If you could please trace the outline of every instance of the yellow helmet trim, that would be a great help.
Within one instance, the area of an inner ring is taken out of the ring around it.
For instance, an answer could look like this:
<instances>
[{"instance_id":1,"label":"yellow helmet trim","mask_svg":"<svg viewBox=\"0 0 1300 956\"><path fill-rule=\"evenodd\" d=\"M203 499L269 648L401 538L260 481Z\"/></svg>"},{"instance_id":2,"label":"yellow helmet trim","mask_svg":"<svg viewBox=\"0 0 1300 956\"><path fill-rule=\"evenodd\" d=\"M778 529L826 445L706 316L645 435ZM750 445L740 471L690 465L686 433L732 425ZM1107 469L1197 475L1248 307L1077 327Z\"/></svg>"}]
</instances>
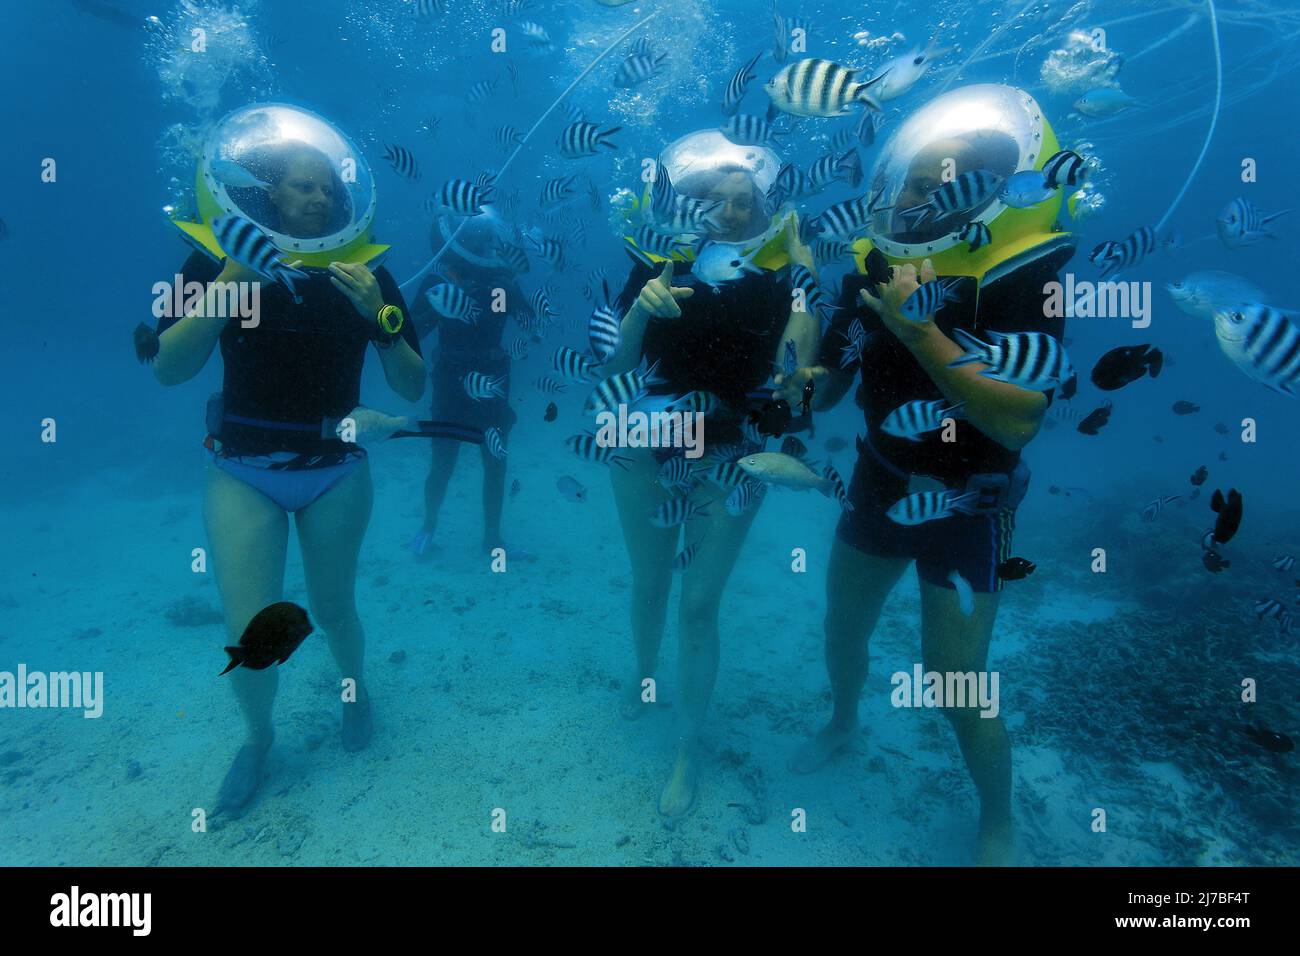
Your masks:
<instances>
[{"instance_id":1,"label":"yellow helmet trim","mask_svg":"<svg viewBox=\"0 0 1300 956\"><path fill-rule=\"evenodd\" d=\"M192 245L219 261L227 257L212 231L210 223L224 213L209 190L200 167L196 175L196 200L201 221L193 222L176 219L170 220ZM390 246L370 244L368 230L343 246L325 251L282 251L285 261L300 260L305 266L324 267L333 262L368 263L389 250Z\"/></svg>"}]
</instances>

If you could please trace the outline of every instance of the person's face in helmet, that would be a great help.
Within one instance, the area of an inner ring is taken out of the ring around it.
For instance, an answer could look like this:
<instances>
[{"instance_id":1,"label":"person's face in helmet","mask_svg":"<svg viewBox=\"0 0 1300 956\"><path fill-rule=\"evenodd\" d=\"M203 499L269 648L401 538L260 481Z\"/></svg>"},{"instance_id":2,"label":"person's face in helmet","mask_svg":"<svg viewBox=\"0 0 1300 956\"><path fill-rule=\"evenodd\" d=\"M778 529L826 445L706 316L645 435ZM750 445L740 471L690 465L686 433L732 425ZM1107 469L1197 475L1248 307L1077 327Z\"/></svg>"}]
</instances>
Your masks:
<instances>
[{"instance_id":1,"label":"person's face in helmet","mask_svg":"<svg viewBox=\"0 0 1300 956\"><path fill-rule=\"evenodd\" d=\"M900 217L901 211L926 203L933 192L960 174L977 167L977 158L970 144L960 139L946 139L934 143L920 151L913 160L908 170L902 190L895 204L895 222L907 222ZM929 241L956 230L970 217L964 212L948 216L936 221L932 216L916 228L897 232L889 238L901 242L916 242Z\"/></svg>"},{"instance_id":2,"label":"person's face in helmet","mask_svg":"<svg viewBox=\"0 0 1300 956\"><path fill-rule=\"evenodd\" d=\"M741 242L755 233L755 220L758 212L755 208L755 193L751 179L743 172L730 172L708 193L707 200L723 204L714 215L721 227L709 237L718 242Z\"/></svg>"},{"instance_id":3,"label":"person's face in helmet","mask_svg":"<svg viewBox=\"0 0 1300 956\"><path fill-rule=\"evenodd\" d=\"M300 238L311 238L324 235L331 221L335 198L334 179L329 165L323 158L304 153L297 153L288 160L285 173L269 192L269 197L279 213L282 232Z\"/></svg>"}]
</instances>

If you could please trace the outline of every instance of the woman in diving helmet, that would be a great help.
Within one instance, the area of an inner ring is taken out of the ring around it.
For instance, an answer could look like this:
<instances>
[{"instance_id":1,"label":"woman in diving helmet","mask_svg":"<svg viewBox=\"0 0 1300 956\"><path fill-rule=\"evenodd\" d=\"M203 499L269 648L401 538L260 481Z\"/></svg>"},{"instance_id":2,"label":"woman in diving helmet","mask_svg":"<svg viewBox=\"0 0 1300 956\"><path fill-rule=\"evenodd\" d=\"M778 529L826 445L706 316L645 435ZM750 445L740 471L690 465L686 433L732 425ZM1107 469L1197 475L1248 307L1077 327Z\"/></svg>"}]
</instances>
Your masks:
<instances>
[{"instance_id":1,"label":"woman in diving helmet","mask_svg":"<svg viewBox=\"0 0 1300 956\"><path fill-rule=\"evenodd\" d=\"M211 234L180 270L186 283L200 283L206 291L196 308L160 319L154 373L162 385L175 386L196 377L219 347L223 365L223 389L209 407L207 447L211 453L204 480L204 519L223 608L228 645L238 645L257 613L282 600L290 513L296 524L311 617L323 630L341 674L356 691L343 697L342 745L351 752L367 747L372 731L370 701L363 675L364 634L353 597L359 552L374 496L365 451L338 427L359 407L360 377L369 346L374 346L390 389L411 402L423 391L423 366L413 325L404 321L405 304L393 278L382 267L371 270L355 250L377 250L366 243L370 203L356 177L347 185L336 172L345 161L362 162L343 136L318 117L290 106L250 106L222 120L210 138L199 180L212 191L199 202L256 221L282 261L310 258L324 268L297 280L294 292L243 265L214 241ZM229 674L246 723L247 737L222 783L215 812L234 818L243 814L262 782L274 733L272 717L278 669L236 666ZM256 289L256 315L230 315L228 289ZM197 224L179 224L189 236L201 232ZM259 632L248 639L268 641L275 635Z\"/></svg>"},{"instance_id":2,"label":"woman in diving helmet","mask_svg":"<svg viewBox=\"0 0 1300 956\"><path fill-rule=\"evenodd\" d=\"M675 193L712 205L706 241L692 264L640 254L616 303L622 316L620 345L600 373L608 378L643 365L656 371L641 409L662 409L668 400L698 398L711 408L703 424L703 446L685 456L680 448L618 448L628 468L611 467L614 493L632 569L631 622L636 664L620 706L627 720L637 717L656 701L648 691L655 677L674 570L681 571L675 763L659 798L658 811L668 822L682 818L695 804L699 736L716 677L720 648L719 615L721 596L757 510L763 486L747 483L735 460L754 447L747 440L749 395L768 381L774 362L781 363L788 343L808 359L816 352L817 322L806 312L794 312L788 272L746 267L718 273L703 269L705 262L752 261L759 246L811 267L813 259L791 223L774 227L765 204L766 187L779 166L773 153L740 148L712 132L692 134L665 150L657 175L667 176ZM715 482L701 481L682 497L668 476L695 467L703 450L705 465L716 467ZM678 507L686 517L679 521L672 515Z\"/></svg>"}]
</instances>

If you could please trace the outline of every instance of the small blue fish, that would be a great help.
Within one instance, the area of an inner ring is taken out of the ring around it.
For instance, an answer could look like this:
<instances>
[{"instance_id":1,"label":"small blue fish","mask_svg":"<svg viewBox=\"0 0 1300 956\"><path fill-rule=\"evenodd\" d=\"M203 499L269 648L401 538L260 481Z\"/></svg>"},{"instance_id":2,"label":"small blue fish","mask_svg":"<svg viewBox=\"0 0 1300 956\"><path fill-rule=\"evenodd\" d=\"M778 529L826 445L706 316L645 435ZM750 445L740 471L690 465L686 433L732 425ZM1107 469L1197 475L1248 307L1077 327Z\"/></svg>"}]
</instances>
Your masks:
<instances>
[{"instance_id":1,"label":"small blue fish","mask_svg":"<svg viewBox=\"0 0 1300 956\"><path fill-rule=\"evenodd\" d=\"M259 178L243 166L231 160L219 159L209 164L212 173L224 186L238 188L259 188L265 190L271 190L271 184Z\"/></svg>"},{"instance_id":2,"label":"small blue fish","mask_svg":"<svg viewBox=\"0 0 1300 956\"><path fill-rule=\"evenodd\" d=\"M1056 190L1045 178L1043 172L1036 170L1024 170L1010 176L998 192L998 199L1007 206L1023 209L1032 207L1048 200L1056 194Z\"/></svg>"}]
</instances>

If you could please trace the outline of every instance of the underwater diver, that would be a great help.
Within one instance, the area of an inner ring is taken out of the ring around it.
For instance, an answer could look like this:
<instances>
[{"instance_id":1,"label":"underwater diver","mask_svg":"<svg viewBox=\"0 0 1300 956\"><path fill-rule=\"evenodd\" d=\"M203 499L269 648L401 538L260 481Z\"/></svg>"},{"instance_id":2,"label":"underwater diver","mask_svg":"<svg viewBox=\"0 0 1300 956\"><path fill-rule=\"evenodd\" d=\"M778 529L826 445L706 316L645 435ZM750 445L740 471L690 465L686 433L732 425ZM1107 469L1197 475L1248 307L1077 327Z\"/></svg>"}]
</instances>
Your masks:
<instances>
[{"instance_id":1,"label":"underwater diver","mask_svg":"<svg viewBox=\"0 0 1300 956\"><path fill-rule=\"evenodd\" d=\"M921 652L924 670L946 673L984 672L1002 584L996 568L1009 557L1016 508L1027 490L1028 472L1019 451L1036 435L1053 394L982 376L983 364L950 365L965 352L953 339L954 331L1042 332L1060 340L1064 320L1046 317L1044 284L1053 281L1075 249L1072 237L1056 227L1062 194L1027 209L1004 207L994 198L923 222L901 213L926 203L936 189L971 170L985 170L1004 178L1020 168L1038 168L1057 148L1054 134L1031 97L1011 87L978 84L945 94L920 109L898 129L877 160L870 191L891 207L875 214L870 237L853 244L859 274L846 277L836 318L824 338L819 364L782 381L780 394L795 395L809 379L816 383L815 408L834 406L857 377L851 361L841 364L854 320L862 323L857 400L867 423L848 495L854 506L838 523L828 570L825 656L835 706L829 723L790 758L791 770L809 773L854 739L858 728L858 702L868 674L867 644L885 600L911 561L916 562L921 598ZM943 711L955 733L982 803L977 856L982 863L1004 863L1011 849L1011 763L1008 736L1000 718L948 704ZM970 511L916 524L896 523L886 511L926 485L979 495ZM959 277L954 300L931 314L908 318L901 306L919 286L939 277ZM934 420L909 432L892 413L911 402L931 402ZM986 224L991 241L979 247L960 237L982 232L976 222Z\"/></svg>"},{"instance_id":2,"label":"underwater diver","mask_svg":"<svg viewBox=\"0 0 1300 956\"><path fill-rule=\"evenodd\" d=\"M197 248L181 269L184 280L206 285L201 306L159 321L155 376L162 385L178 385L197 376L219 344L223 365L223 390L209 402L204 517L228 635L234 645L257 613L282 600L290 512L295 517L311 614L324 630L343 679L355 680L355 698L344 696L341 743L348 752L366 748L372 733L371 704L363 677L364 636L354 594L359 551L374 499L365 450L338 437L338 425L359 403L360 378L369 345L376 348L388 386L408 401L418 400L424 387L419 343L396 283L386 269L366 265L388 248L368 243L374 187L359 150L325 120L304 110L279 104L245 107L221 120L209 138L197 176L199 223L174 222ZM222 784L215 813L242 816L261 784L274 735L272 715L278 680L276 670L239 667L230 674L247 726L247 736ZM223 308L224 283L260 284L260 309L249 319ZM291 291L236 260L265 263L276 255L308 270ZM247 232L234 244L220 223L233 214L263 230L253 237L262 256L248 256ZM212 228L214 220L232 248L223 250Z\"/></svg>"},{"instance_id":3,"label":"underwater diver","mask_svg":"<svg viewBox=\"0 0 1300 956\"><path fill-rule=\"evenodd\" d=\"M718 452L729 462L743 454L751 393L767 382L789 339L805 360L816 354L817 322L805 312L793 312L791 285L783 265L793 260L812 268L812 254L799 240L792 221L769 215L766 198L781 164L770 149L736 146L714 130L692 133L664 149L657 171L680 199L714 204L708 243L693 261L682 262L638 248L632 238L624 239L637 261L616 303L622 315L620 343L600 374L611 376L657 362L658 384L635 409L648 412L662 409L669 400L694 392L709 392L721 401L704 422L704 452ZM620 709L629 720L643 713L642 681L655 675L677 553L685 548L679 615L679 653L675 765L659 799L659 812L671 826L694 806L698 769L698 737L716 677L719 655L719 612L722 593L759 506L756 500L745 510L723 508L728 492L709 482L697 486L687 500L698 503L678 526L652 523L651 514L682 498L671 495L658 481L665 462L682 452L669 448L619 448L630 461L626 469L611 468L613 488L633 574L631 621L637 668ZM739 258L756 266L738 273L729 264ZM647 216L656 216L647 188L642 208Z\"/></svg>"},{"instance_id":4,"label":"underwater diver","mask_svg":"<svg viewBox=\"0 0 1300 956\"><path fill-rule=\"evenodd\" d=\"M492 439L483 440L489 429L495 429L504 449L517 416L509 404L511 358L500 345L509 313L526 307L526 299L499 251L510 239L507 228L493 207L465 222L449 249L440 256L439 275L426 279L412 309L420 339L438 329L438 347L432 370L432 418L444 423L445 436L433 438L431 466L425 485L425 516L422 526L407 545L419 558L431 552L439 513L463 442L479 443L483 470L484 552L506 547L501 531L507 467L503 450L499 458ZM499 380L497 394L472 399L462 382L471 372ZM451 238L458 221L438 216L430 234L435 253ZM530 559L529 553L507 548L511 557ZM435 302L427 294L433 289Z\"/></svg>"}]
</instances>

